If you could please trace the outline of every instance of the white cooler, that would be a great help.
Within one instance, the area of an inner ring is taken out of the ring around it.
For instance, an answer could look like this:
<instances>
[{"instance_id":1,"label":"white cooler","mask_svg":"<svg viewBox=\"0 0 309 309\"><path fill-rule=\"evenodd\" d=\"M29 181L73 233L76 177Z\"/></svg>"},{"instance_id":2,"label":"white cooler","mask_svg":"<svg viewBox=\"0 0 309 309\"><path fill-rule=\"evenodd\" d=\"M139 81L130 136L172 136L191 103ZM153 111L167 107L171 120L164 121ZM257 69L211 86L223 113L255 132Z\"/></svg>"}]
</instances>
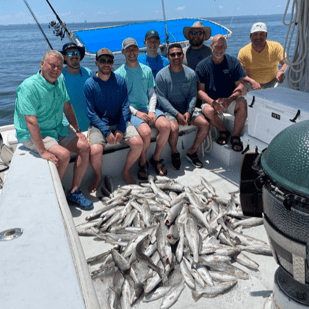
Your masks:
<instances>
[{"instance_id":1,"label":"white cooler","mask_svg":"<svg viewBox=\"0 0 309 309\"><path fill-rule=\"evenodd\" d=\"M307 93L282 87L251 91L246 96L248 107L248 133L249 135L258 139L265 143L269 144L274 137L285 128L300 121L309 120L309 93Z\"/></svg>"}]
</instances>

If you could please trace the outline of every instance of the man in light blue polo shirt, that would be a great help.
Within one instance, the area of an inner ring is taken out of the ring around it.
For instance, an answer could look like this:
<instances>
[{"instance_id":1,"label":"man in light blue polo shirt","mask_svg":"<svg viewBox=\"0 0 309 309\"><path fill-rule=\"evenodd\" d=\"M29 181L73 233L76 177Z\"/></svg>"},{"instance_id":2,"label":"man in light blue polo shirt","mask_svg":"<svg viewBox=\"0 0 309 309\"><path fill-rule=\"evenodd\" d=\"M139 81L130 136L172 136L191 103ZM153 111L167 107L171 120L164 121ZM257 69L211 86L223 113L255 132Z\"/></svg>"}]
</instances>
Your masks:
<instances>
[{"instance_id":1,"label":"man in light blue polo shirt","mask_svg":"<svg viewBox=\"0 0 309 309\"><path fill-rule=\"evenodd\" d=\"M14 123L18 140L27 148L39 153L42 158L53 162L56 166L61 180L64 177L70 161L70 152L73 151L78 155L75 164L72 185L67 197L69 201L74 203L84 210L89 210L93 209L93 204L90 200L86 199L79 189L80 184L88 165L90 148L85 137L81 132L72 106L69 101L70 99L65 86L63 76L60 76L63 66L63 58L62 54L54 50L50 50L45 53L41 62L41 70L36 74L26 79L16 90L16 99L14 115ZM68 132L62 123L64 113L71 126Z\"/></svg>"}]
</instances>

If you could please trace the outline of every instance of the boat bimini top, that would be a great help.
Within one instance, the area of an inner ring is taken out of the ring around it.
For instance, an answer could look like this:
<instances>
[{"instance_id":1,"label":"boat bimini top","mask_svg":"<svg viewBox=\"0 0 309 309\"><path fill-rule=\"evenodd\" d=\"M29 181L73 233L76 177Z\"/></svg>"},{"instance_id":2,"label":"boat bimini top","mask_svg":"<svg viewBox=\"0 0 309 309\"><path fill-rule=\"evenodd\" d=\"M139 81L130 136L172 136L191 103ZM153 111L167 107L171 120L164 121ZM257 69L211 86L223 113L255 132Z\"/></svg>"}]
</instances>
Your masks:
<instances>
[{"instance_id":1,"label":"boat bimini top","mask_svg":"<svg viewBox=\"0 0 309 309\"><path fill-rule=\"evenodd\" d=\"M227 37L231 36L232 32L227 28L214 22L204 19L184 18L182 19L174 19L166 20L166 25L163 20L159 21L138 22L134 23L112 26L97 28L82 30L78 30L72 31L73 35L73 40L79 45L84 45L86 49L86 54L93 56L100 48L105 47L109 48L113 53L120 53L123 40L128 37L133 37L137 42L140 48L145 46L144 43L145 33L150 30L156 30L159 34L161 40L161 44L166 44L169 40L169 43L183 43L187 41L183 34L183 27L191 27L194 22L198 21L202 21L203 25L211 28L211 37L220 34L224 35Z\"/></svg>"}]
</instances>

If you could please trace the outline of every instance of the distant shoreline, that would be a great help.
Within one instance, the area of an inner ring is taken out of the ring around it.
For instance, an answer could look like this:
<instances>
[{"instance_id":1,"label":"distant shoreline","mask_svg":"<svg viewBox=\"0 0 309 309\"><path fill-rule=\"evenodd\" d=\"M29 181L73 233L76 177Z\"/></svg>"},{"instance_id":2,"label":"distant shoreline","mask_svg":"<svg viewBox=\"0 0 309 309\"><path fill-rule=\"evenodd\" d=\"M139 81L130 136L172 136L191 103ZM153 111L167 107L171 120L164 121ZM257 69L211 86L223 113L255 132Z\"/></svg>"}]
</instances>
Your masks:
<instances>
[{"instance_id":1,"label":"distant shoreline","mask_svg":"<svg viewBox=\"0 0 309 309\"><path fill-rule=\"evenodd\" d=\"M119 23L123 24L124 23L129 23L146 22L151 21L162 20L164 19L151 19L147 20L142 20L114 21L101 21L93 22L89 21L85 22L86 21L80 22L69 22L65 23L68 25L85 24L94 24L98 23L99 24L103 23L107 25L109 24L114 25ZM285 14L267 14L259 15L254 14L250 15L239 15L229 16L209 17L197 17L203 19L214 20L223 18L227 18L244 17L244 16L249 17L253 17L258 16L262 18L268 16L282 16ZM37 26L36 23L27 23L25 24L0 24L0 27L17 26L26 26L24 25L31 26ZM48 26L49 23L39 23L43 26ZM197 18L195 17L177 17L180 18ZM290 14L291 13L286 14L289 16Z\"/></svg>"}]
</instances>

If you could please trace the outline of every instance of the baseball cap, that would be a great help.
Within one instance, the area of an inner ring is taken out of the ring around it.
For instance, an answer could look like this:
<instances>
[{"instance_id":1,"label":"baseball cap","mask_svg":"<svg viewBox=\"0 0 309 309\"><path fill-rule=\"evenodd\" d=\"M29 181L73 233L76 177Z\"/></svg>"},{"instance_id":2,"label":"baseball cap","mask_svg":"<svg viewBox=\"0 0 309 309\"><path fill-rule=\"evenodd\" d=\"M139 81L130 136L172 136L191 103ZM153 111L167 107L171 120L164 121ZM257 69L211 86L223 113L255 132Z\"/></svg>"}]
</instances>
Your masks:
<instances>
[{"instance_id":1,"label":"baseball cap","mask_svg":"<svg viewBox=\"0 0 309 309\"><path fill-rule=\"evenodd\" d=\"M98 60L98 58L104 55L110 56L113 60L114 56L113 54L107 47L106 49L105 47L97 51L96 56L96 60Z\"/></svg>"},{"instance_id":2,"label":"baseball cap","mask_svg":"<svg viewBox=\"0 0 309 309\"><path fill-rule=\"evenodd\" d=\"M251 34L257 32L266 32L267 34L267 27L265 23L259 22L254 24L253 25L251 29Z\"/></svg>"},{"instance_id":3,"label":"baseball cap","mask_svg":"<svg viewBox=\"0 0 309 309\"><path fill-rule=\"evenodd\" d=\"M128 39L127 37L124 41L123 39L122 45L122 49L124 49L124 50L130 46L133 46L131 45L138 47L138 45L135 39L130 37Z\"/></svg>"},{"instance_id":4,"label":"baseball cap","mask_svg":"<svg viewBox=\"0 0 309 309\"><path fill-rule=\"evenodd\" d=\"M160 39L158 32L154 30L151 30L147 32L145 36L145 41L150 38L152 37L156 37L156 38Z\"/></svg>"}]
</instances>

